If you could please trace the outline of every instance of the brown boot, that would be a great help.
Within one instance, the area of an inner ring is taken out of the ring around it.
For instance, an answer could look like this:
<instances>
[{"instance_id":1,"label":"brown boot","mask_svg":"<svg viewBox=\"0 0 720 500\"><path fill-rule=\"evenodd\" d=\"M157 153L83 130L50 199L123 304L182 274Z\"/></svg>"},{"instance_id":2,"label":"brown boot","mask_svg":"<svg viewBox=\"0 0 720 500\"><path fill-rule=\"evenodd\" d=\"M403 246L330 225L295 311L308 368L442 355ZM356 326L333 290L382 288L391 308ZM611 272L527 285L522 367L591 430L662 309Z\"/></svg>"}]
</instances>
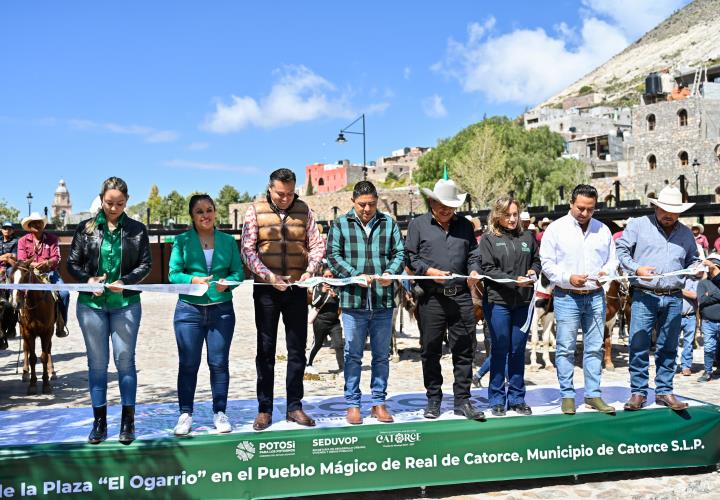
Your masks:
<instances>
[{"instance_id":1,"label":"brown boot","mask_svg":"<svg viewBox=\"0 0 720 500\"><path fill-rule=\"evenodd\" d=\"M646 396L639 394L632 394L629 400L625 403L624 408L625 411L636 411L642 409L643 405L647 402Z\"/></svg>"},{"instance_id":2,"label":"brown boot","mask_svg":"<svg viewBox=\"0 0 720 500\"><path fill-rule=\"evenodd\" d=\"M679 401L673 394L669 394L665 395L656 395L655 402L656 404L668 407L675 411L680 411L684 410L688 408L688 403Z\"/></svg>"},{"instance_id":3,"label":"brown boot","mask_svg":"<svg viewBox=\"0 0 720 500\"><path fill-rule=\"evenodd\" d=\"M272 414L265 412L259 412L256 417L253 424L253 429L257 431L261 431L267 429L271 425L272 421Z\"/></svg>"},{"instance_id":4,"label":"brown boot","mask_svg":"<svg viewBox=\"0 0 720 500\"><path fill-rule=\"evenodd\" d=\"M347 409L346 420L348 424L354 425L358 425L363 423L363 419L359 407L349 407Z\"/></svg>"},{"instance_id":5,"label":"brown boot","mask_svg":"<svg viewBox=\"0 0 720 500\"><path fill-rule=\"evenodd\" d=\"M315 425L315 420L305 413L302 409L286 412L286 419L287 421L296 423L303 426L314 427Z\"/></svg>"},{"instance_id":6,"label":"brown boot","mask_svg":"<svg viewBox=\"0 0 720 500\"><path fill-rule=\"evenodd\" d=\"M394 422L394 418L388 410L385 404L381 405L377 405L372 407L371 412L371 417L376 418L379 422L386 423L390 423Z\"/></svg>"}]
</instances>

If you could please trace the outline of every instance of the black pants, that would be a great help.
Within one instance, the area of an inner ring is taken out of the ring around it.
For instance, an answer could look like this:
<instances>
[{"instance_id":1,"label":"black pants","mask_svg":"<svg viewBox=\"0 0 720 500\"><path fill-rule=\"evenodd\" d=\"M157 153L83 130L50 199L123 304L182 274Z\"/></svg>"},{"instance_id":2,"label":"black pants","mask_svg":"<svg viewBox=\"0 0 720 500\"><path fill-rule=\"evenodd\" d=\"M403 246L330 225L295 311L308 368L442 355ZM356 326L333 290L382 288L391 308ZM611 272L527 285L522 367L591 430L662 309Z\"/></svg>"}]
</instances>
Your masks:
<instances>
[{"instance_id":1,"label":"black pants","mask_svg":"<svg viewBox=\"0 0 720 500\"><path fill-rule=\"evenodd\" d=\"M326 313L321 311L318 315L313 324L314 342L309 355L307 365L311 366L317 354L321 348L327 336L329 336L331 341L331 346L335 351L338 368L342 370L344 365L344 358L343 351L344 345L343 341L342 328L339 317L336 312L330 312Z\"/></svg>"},{"instance_id":2,"label":"black pants","mask_svg":"<svg viewBox=\"0 0 720 500\"><path fill-rule=\"evenodd\" d=\"M421 300L418 306L422 348L421 355L425 389L429 400L441 400L443 380L440 361L444 334L448 332L448 342L452 355L454 379L453 389L455 406L462 404L470 398L470 389L476 328L471 297L467 292L451 297L435 294L426 294Z\"/></svg>"},{"instance_id":3,"label":"black pants","mask_svg":"<svg viewBox=\"0 0 720 500\"><path fill-rule=\"evenodd\" d=\"M287 411L294 411L302 408L303 388L303 378L305 366L305 352L307 340L307 294L305 289L300 287L291 287L284 291L280 291L270 286L255 286L253 292L257 338L257 347L256 362L258 411L272 413L274 393L274 373L278 325L281 314L285 328L287 351L287 372L286 377Z\"/></svg>"}]
</instances>

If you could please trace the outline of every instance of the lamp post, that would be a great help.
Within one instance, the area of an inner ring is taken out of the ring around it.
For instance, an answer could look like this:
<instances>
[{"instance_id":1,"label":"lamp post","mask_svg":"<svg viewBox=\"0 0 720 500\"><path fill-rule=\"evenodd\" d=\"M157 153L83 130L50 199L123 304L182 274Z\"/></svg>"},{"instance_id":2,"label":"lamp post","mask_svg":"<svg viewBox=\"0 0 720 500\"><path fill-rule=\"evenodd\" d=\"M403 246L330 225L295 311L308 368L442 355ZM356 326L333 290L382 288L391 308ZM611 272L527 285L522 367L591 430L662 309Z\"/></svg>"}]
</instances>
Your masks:
<instances>
[{"instance_id":1,"label":"lamp post","mask_svg":"<svg viewBox=\"0 0 720 500\"><path fill-rule=\"evenodd\" d=\"M236 207L234 210L233 208L234 218L234 229L237 230L238 228L238 210Z\"/></svg>"},{"instance_id":2,"label":"lamp post","mask_svg":"<svg viewBox=\"0 0 720 500\"><path fill-rule=\"evenodd\" d=\"M410 204L409 211L409 215L411 218L414 217L413 203L414 199L415 191L411 188L410 187L409 194L409 200Z\"/></svg>"},{"instance_id":3,"label":"lamp post","mask_svg":"<svg viewBox=\"0 0 720 500\"><path fill-rule=\"evenodd\" d=\"M692 166L695 177L696 191L696 196L699 195L699 170L700 164L696 157L693 161Z\"/></svg>"},{"instance_id":4,"label":"lamp post","mask_svg":"<svg viewBox=\"0 0 720 500\"><path fill-rule=\"evenodd\" d=\"M31 206L33 198L33 196L31 192L30 191L26 197L28 205L28 216L32 215L31 214Z\"/></svg>"},{"instance_id":5,"label":"lamp post","mask_svg":"<svg viewBox=\"0 0 720 500\"><path fill-rule=\"evenodd\" d=\"M362 135L363 139L363 165L362 169L363 175L363 180L367 180L366 144L365 121L365 114L363 113L351 123L344 128L340 130L338 137L336 139L336 143L343 144L347 142L347 140L344 135L345 133L351 134ZM362 132L348 130L359 121L363 122L362 123Z\"/></svg>"}]
</instances>

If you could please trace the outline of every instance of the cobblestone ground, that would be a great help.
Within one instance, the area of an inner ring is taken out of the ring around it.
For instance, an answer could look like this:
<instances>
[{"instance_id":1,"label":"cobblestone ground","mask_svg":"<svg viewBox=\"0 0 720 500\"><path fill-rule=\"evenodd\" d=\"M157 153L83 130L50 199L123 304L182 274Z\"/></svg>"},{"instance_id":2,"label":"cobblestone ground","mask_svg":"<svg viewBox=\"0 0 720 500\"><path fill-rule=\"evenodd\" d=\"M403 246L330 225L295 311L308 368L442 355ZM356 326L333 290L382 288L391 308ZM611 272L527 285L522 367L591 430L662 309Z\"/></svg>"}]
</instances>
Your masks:
<instances>
[{"instance_id":1,"label":"cobblestone ground","mask_svg":"<svg viewBox=\"0 0 720 500\"><path fill-rule=\"evenodd\" d=\"M686 498L703 499L718 498L720 490L720 473L707 469L694 469L660 473L648 472L603 474L573 478L563 478L486 483L428 488L425 494L432 498L596 498L654 498L661 499ZM53 351L57 375L52 396L25 396L25 386L15 372L19 342L12 339L10 349L0 352L0 411L44 407L73 407L90 406L84 345L75 316L75 299L73 295L69 323L70 337L54 340ZM161 294L143 294L143 318L137 346L137 364L139 372L138 403L174 402L176 398L177 353L172 325L175 297ZM251 291L244 286L235 292L234 302L237 320L231 355L230 399L253 399L255 395L255 330ZM423 391L418 345L417 325L406 318L404 332L397 341L401 359L391 365L389 393ZM332 395L342 393L343 383L342 375L338 373L333 350L323 347L314 363L319 372L319 379L305 381L305 395ZM678 394L720 404L720 379L704 384L697 383L695 374L691 377L677 376L675 386ZM615 371L604 371L603 383L628 383L627 362L627 349L616 337L614 344ZM367 498L380 499L421 497L419 488L381 493L333 496L339 498ZM278 345L278 359L276 379L276 395L284 395L284 335L281 324ZM542 369L536 372L526 371L528 385L558 384L554 371ZM199 376L196 400L211 400L208 368L203 364ZM108 393L109 404L119 404L119 393L111 361L111 382ZM445 380L452 380L450 356L444 356L442 361ZM702 350L695 349L695 369L701 368ZM582 370L576 367L575 384L582 385ZM363 378L363 392L369 392L369 376ZM364 359L369 363L369 352Z\"/></svg>"}]
</instances>

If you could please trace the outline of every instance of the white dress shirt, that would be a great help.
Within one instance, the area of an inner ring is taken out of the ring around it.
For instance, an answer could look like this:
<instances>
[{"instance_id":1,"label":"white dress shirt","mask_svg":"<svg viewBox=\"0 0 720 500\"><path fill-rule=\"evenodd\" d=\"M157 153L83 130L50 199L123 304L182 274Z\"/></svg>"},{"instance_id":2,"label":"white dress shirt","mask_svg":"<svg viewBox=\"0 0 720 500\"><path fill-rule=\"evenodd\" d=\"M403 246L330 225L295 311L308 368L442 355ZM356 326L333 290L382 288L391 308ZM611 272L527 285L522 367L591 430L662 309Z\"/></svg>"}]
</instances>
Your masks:
<instances>
[{"instance_id":1,"label":"white dress shirt","mask_svg":"<svg viewBox=\"0 0 720 500\"><path fill-rule=\"evenodd\" d=\"M540 254L542 266L542 271L553 284L561 288L584 290L594 290L598 288L596 281L588 280L583 287L575 287L570 284L570 276L574 274L595 277L602 271L609 275L617 274L618 263L615 246L610 230L606 225L595 219L591 219L585 232L573 216L569 214L550 224L546 230L541 241Z\"/></svg>"}]
</instances>

